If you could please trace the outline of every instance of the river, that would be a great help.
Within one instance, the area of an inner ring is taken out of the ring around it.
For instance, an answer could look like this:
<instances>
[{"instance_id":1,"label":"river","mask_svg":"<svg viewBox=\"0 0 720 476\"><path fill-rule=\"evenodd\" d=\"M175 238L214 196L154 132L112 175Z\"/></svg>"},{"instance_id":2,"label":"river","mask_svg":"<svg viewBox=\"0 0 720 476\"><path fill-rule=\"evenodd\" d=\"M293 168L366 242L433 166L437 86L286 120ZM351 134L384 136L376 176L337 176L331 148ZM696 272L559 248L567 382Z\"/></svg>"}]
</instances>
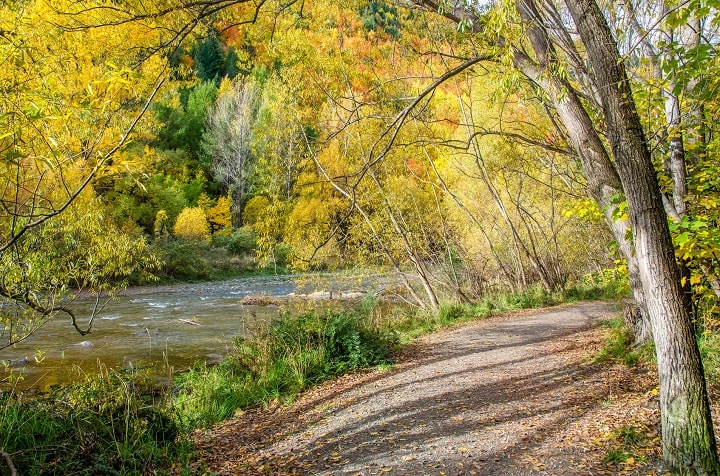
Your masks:
<instances>
[{"instance_id":1,"label":"river","mask_svg":"<svg viewBox=\"0 0 720 476\"><path fill-rule=\"evenodd\" d=\"M76 380L86 374L93 375L112 367L149 367L158 378L168 378L176 371L185 369L199 362L213 363L221 360L237 337L249 335L261 325L277 317L283 308L293 313L314 306L348 306L362 298L366 293L398 282L396 277L378 274L311 274L307 275L247 277L218 282L138 288L131 288L107 303L93 323L92 332L85 336L79 335L63 315L49 322L35 335L15 346L0 351L0 359L6 364L0 368L0 389L10 387L47 389L52 385ZM95 300L79 297L71 305L79 316L88 316ZM264 300L264 305L247 304Z\"/></svg>"}]
</instances>

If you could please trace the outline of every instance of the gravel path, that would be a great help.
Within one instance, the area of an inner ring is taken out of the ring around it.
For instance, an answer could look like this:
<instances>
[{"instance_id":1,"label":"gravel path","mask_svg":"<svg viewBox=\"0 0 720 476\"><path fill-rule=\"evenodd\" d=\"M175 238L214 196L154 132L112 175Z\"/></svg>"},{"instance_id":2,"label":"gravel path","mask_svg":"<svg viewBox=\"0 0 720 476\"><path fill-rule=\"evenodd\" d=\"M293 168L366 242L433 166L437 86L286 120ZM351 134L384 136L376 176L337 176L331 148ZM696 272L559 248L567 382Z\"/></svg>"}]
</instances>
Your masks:
<instances>
[{"instance_id":1,"label":"gravel path","mask_svg":"<svg viewBox=\"0 0 720 476\"><path fill-rule=\"evenodd\" d=\"M446 330L431 336L414 347L413 357L393 370L346 377L309 393L292 406L248 413L200 438L209 470L220 474L417 475L456 475L599 474L605 471L587 460L594 449L587 445L590 432L600 436L607 428L593 428L597 410L613 406L625 379L618 368L619 378L607 380L607 370L589 362L589 348L597 346L599 338L595 322L610 315L609 304L594 302L489 319ZM651 401L644 401L646 414L655 411Z\"/></svg>"}]
</instances>

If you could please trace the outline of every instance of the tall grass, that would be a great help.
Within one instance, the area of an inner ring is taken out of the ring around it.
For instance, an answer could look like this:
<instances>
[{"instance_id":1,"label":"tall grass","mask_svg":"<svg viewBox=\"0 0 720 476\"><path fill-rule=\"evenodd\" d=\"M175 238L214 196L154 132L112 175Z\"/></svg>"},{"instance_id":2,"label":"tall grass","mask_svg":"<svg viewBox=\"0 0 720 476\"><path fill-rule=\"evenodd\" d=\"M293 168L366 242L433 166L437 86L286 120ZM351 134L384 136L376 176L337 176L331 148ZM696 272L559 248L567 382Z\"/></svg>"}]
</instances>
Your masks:
<instances>
[{"instance_id":1,"label":"tall grass","mask_svg":"<svg viewBox=\"0 0 720 476\"><path fill-rule=\"evenodd\" d=\"M177 376L172 388L161 388L145 373L130 369L106 371L100 376L42 394L19 396L11 392L0 394L0 450L10 455L20 474L38 475L51 474L140 474L161 473L173 464L182 467L188 459L191 449L188 436L193 429L209 426L231 416L239 409L261 405L270 401L289 401L306 388L343 372L388 363L394 343L392 336L371 325L365 313L333 313L321 314L310 312L297 316L285 316L251 338L238 340L234 350L222 363L213 367L199 366Z\"/></svg>"},{"instance_id":2,"label":"tall grass","mask_svg":"<svg viewBox=\"0 0 720 476\"><path fill-rule=\"evenodd\" d=\"M100 475L131 474L147 474L182 458L190 449L189 443L180 432L174 417L147 392L157 390L146 376L130 371L113 371L99 378L53 390L49 393L19 396L11 392L0 394L0 450L10 455L19 475L69 474ZM8 474L1 469L0 474Z\"/></svg>"}]
</instances>

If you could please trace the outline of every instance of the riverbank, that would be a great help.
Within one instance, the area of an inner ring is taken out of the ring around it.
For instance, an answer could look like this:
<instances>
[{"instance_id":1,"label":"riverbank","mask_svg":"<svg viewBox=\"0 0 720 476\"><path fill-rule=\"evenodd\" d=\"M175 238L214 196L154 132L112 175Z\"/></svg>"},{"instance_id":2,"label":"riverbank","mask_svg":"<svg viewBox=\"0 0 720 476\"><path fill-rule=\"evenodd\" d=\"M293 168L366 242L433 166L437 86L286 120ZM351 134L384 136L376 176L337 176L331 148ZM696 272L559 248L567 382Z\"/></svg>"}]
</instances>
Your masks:
<instances>
[{"instance_id":1,"label":"riverbank","mask_svg":"<svg viewBox=\"0 0 720 476\"><path fill-rule=\"evenodd\" d=\"M142 368L104 369L99 376L70 386L56 389L48 395L32 395L29 399L6 392L0 400L0 449L13 457L23 474L42 474L42 468L50 467L56 473L91 467L103 468L103 474L143 474L149 472L183 471L192 463L193 447L188 437L194 429L210 427L237 412L278 403L289 404L302 392L345 372L368 367L387 367L386 350L401 348L420 336L450 325L484 318L507 310L541 306L556 302L559 296L549 296L534 290L522 295L497 295L471 306L445 305L438 314L387 308L366 300L360 313L308 313L279 320L264 333L240 342L222 363L211 367L202 365L172 380L171 391L157 387ZM576 289L568 294L577 297Z\"/></svg>"},{"instance_id":2,"label":"riverbank","mask_svg":"<svg viewBox=\"0 0 720 476\"><path fill-rule=\"evenodd\" d=\"M79 374L99 374L99 367L152 367L158 379L169 382L172 371L182 371L199 362L218 363L232 347L234 339L248 335L283 313L297 314L313 308L338 310L356 308L365 296L376 297L400 281L393 274L369 271L365 272L345 272L296 274L290 275L261 275L222 281L130 288L105 303L101 301L102 308L93 323L92 332L82 337L63 319L50 320L32 339L2 351L1 360L9 364L6 368L0 367L0 390L11 388L1 380L10 376L24 377L24 381L13 380L12 385L22 389L37 387L42 389L76 380ZM96 299L85 296L69 303L84 328L95 309Z\"/></svg>"}]
</instances>

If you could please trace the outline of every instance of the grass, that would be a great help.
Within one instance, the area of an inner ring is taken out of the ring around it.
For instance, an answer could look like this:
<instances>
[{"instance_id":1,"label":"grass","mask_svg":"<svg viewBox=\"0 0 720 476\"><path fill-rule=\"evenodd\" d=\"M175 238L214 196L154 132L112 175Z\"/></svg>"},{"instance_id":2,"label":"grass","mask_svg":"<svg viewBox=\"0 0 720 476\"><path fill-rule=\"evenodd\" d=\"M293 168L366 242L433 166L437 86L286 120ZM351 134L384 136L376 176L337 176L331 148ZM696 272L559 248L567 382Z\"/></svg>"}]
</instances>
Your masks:
<instances>
[{"instance_id":1,"label":"grass","mask_svg":"<svg viewBox=\"0 0 720 476\"><path fill-rule=\"evenodd\" d=\"M141 374L127 371L114 371L101 378L56 389L46 394L18 396L9 391L0 395L0 449L10 455L19 474L37 475L54 474L82 474L86 475L145 474L187 457L192 448L171 414L153 399L154 383Z\"/></svg>"},{"instance_id":2,"label":"grass","mask_svg":"<svg viewBox=\"0 0 720 476\"><path fill-rule=\"evenodd\" d=\"M546 293L539 287L533 287L523 294L499 293L471 305L447 303L436 313L384 305L369 297L365 299L357 312L308 312L294 316L286 315L250 338L238 340L231 354L221 363L212 367L198 366L175 377L172 388L159 388L150 377L137 370L112 370L98 377L54 390L50 393L20 396L7 392L0 395L0 450L10 455L20 474L159 474L187 472L193 451L189 436L193 430L208 427L232 416L239 410L275 402L290 403L305 389L345 372L373 367L388 368L392 363L392 351L420 336L456 323L483 318L501 312L537 307L593 296L610 298L616 287L594 292L588 282L563 293ZM619 333L618 342L625 342Z\"/></svg>"},{"instance_id":3,"label":"grass","mask_svg":"<svg viewBox=\"0 0 720 476\"><path fill-rule=\"evenodd\" d=\"M630 367L637 365L639 363L653 360L654 352L652 344L648 343L638 347L634 347L632 337L622 317L618 317L602 321L600 325L607 330L606 337L602 348L595 358L596 362L601 362L618 361Z\"/></svg>"},{"instance_id":4,"label":"grass","mask_svg":"<svg viewBox=\"0 0 720 476\"><path fill-rule=\"evenodd\" d=\"M607 450L603 461L610 464L619 465L624 463L647 462L647 457L643 451L643 447L650 441L644 431L628 424L614 431L609 437L608 443L611 445Z\"/></svg>"},{"instance_id":5,"label":"grass","mask_svg":"<svg viewBox=\"0 0 720 476\"><path fill-rule=\"evenodd\" d=\"M185 429L208 426L230 417L238 409L261 405L273 401L290 401L300 392L322 381L352 370L390 364L391 351L395 345L394 337L373 326L363 314L341 313L318 314L312 312L296 316L286 316L252 338L239 340L232 354L219 365L212 367L201 366L180 375L177 380L179 392L172 405L182 418Z\"/></svg>"},{"instance_id":6,"label":"grass","mask_svg":"<svg viewBox=\"0 0 720 476\"><path fill-rule=\"evenodd\" d=\"M238 341L233 352L219 365L212 367L199 366L176 377L172 388L159 388L147 374L133 370L112 370L99 377L56 389L48 393L19 396L7 391L0 397L0 450L10 455L20 474L36 475L53 474L164 474L172 466L182 469L188 464L192 450L188 437L194 429L207 427L233 415L237 410L276 401L288 403L300 392L326 379L351 370L391 364L390 354L396 343L392 336L371 325L366 313L307 313L297 316L285 316L251 338Z\"/></svg>"},{"instance_id":7,"label":"grass","mask_svg":"<svg viewBox=\"0 0 720 476\"><path fill-rule=\"evenodd\" d=\"M701 334L698 339L698 343L702 358L707 381L710 386L716 389L720 386L720 335L716 332L706 331Z\"/></svg>"}]
</instances>

